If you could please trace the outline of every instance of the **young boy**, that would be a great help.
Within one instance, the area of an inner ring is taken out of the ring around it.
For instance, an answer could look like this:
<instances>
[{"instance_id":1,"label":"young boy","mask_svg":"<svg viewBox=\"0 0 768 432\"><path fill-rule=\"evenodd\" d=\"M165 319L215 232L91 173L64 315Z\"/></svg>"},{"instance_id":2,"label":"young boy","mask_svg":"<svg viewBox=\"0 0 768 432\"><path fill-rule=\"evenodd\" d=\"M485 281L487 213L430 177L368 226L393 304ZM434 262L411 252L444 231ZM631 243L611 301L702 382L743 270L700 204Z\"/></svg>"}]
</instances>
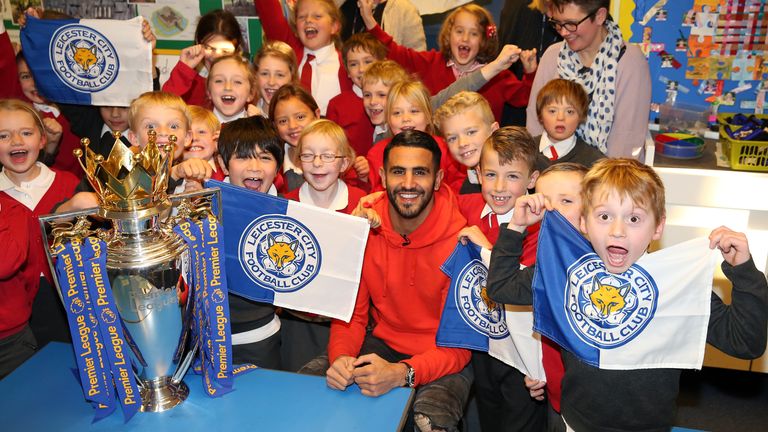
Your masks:
<instances>
[{"instance_id":1,"label":"young boy","mask_svg":"<svg viewBox=\"0 0 768 432\"><path fill-rule=\"evenodd\" d=\"M588 167L592 166L595 161L605 157L597 148L589 145L581 139L575 133L580 124L586 120L589 102L589 98L582 86L575 82L563 79L554 79L549 82L539 91L536 102L536 110L539 121L542 125L544 130L541 136L535 138L539 146L540 152L554 163L569 162L579 163Z\"/></svg>"},{"instance_id":2,"label":"young boy","mask_svg":"<svg viewBox=\"0 0 768 432\"><path fill-rule=\"evenodd\" d=\"M474 164L479 174L481 186L481 194L460 195L460 208L467 220L468 227L459 232L460 238L465 237L483 248L480 254L487 265L501 224L508 222L513 216L513 210L516 200L525 195L535 185L539 173L535 168L538 151L529 133L523 127L505 127L494 131L481 147L474 148L476 154L472 155L467 148L462 148L464 155L461 163ZM546 423L544 404L530 397L525 385L524 374L483 352L472 351L472 362L475 375L474 384L482 429L492 431L542 431ZM531 265L535 259L536 249L536 236L529 236L524 247L524 265ZM476 115L481 103L476 103L474 107L464 112L467 120ZM475 135L470 132L468 138L474 142ZM490 122L479 128L490 128ZM459 145L454 142L452 154ZM454 120L459 116L453 115L450 120ZM473 124L477 128L479 122Z\"/></svg>"},{"instance_id":3,"label":"young boy","mask_svg":"<svg viewBox=\"0 0 768 432\"><path fill-rule=\"evenodd\" d=\"M216 157L217 151L217 143L221 128L221 123L212 111L193 105L188 107L190 113L191 123L190 133L191 137L191 144L183 151L183 159L186 160L195 158L207 161L213 169L212 179L222 181L226 176L220 166Z\"/></svg>"},{"instance_id":4,"label":"young boy","mask_svg":"<svg viewBox=\"0 0 768 432\"><path fill-rule=\"evenodd\" d=\"M330 100L327 111L326 118L335 122L343 128L349 141L358 157L364 157L372 145L374 128L363 106L363 75L374 62L386 59L386 49L378 40L368 33L356 33L343 43L342 50L342 56L346 67L347 73L353 84L352 91L344 91Z\"/></svg>"},{"instance_id":5,"label":"young boy","mask_svg":"<svg viewBox=\"0 0 768 432\"><path fill-rule=\"evenodd\" d=\"M218 159L223 171L229 176L225 180L233 185L273 195L278 195L273 182L282 165L284 156L283 144L270 122L261 115L231 121L221 131L218 148L219 152ZM233 363L252 363L260 367L278 369L282 368L281 351L280 320L275 313L275 308L270 304L255 302L230 293L229 298L232 331Z\"/></svg>"},{"instance_id":6,"label":"young boy","mask_svg":"<svg viewBox=\"0 0 768 432\"><path fill-rule=\"evenodd\" d=\"M659 177L651 168L630 159L605 159L595 163L582 182L582 208L580 226L609 273L622 274L643 255L651 241L661 237L665 222L664 187ZM562 416L566 424L574 430L604 431L613 430L668 430L673 422L680 373L679 369L604 370L588 365L567 351L562 350L565 372L562 383ZM746 359L759 357L765 349L768 320L768 285L764 276L755 266L750 254L746 236L721 226L710 233L710 248L720 248L724 259L722 270L733 284L731 306L725 305L717 295L712 295L707 342L730 355ZM514 304L531 304L531 268L519 269L518 257L526 226L542 219L545 208L550 208L543 197L537 194L518 199L512 221L502 233L494 249L487 283L489 295L495 299L504 298Z\"/></svg>"},{"instance_id":7,"label":"young boy","mask_svg":"<svg viewBox=\"0 0 768 432\"><path fill-rule=\"evenodd\" d=\"M481 189L478 168L484 143L499 126L487 101L483 96L475 92L462 91L448 99L445 103L436 110L434 116L434 123L443 136L453 158L467 169L467 178L462 185L459 194L480 193Z\"/></svg>"},{"instance_id":8,"label":"young boy","mask_svg":"<svg viewBox=\"0 0 768 432\"><path fill-rule=\"evenodd\" d=\"M129 114L130 129L127 135L128 139L132 146L142 150L147 144L149 139L148 133L151 129L157 133L156 145L163 146L169 143L169 136L173 135L177 138L173 159L180 160L184 148L189 146L191 139L189 131L191 121L189 111L185 102L178 96L163 92L147 92L140 96L131 103ZM199 159L189 159L172 167L168 191L173 191L181 179L201 181L211 176L212 169L208 163ZM75 195L56 209L57 213L86 209L98 206L98 197L90 188L87 181L83 181L78 187Z\"/></svg>"}]
</instances>

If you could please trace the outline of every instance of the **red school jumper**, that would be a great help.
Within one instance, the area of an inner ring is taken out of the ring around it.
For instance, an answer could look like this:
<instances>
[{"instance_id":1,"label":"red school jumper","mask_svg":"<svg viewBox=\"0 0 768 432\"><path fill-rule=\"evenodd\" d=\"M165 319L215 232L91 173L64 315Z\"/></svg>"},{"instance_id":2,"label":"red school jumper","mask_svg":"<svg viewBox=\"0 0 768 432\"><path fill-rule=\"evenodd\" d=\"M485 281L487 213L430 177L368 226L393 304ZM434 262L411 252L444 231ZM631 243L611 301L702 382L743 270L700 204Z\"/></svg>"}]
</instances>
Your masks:
<instances>
[{"instance_id":1,"label":"red school jumper","mask_svg":"<svg viewBox=\"0 0 768 432\"><path fill-rule=\"evenodd\" d=\"M356 155L365 157L373 144L374 127L365 111L362 98L357 96L355 92L351 90L349 91L344 91L330 100L326 114L326 118L333 121L342 127L352 148L355 150Z\"/></svg>"},{"instance_id":2,"label":"red school jumper","mask_svg":"<svg viewBox=\"0 0 768 432\"><path fill-rule=\"evenodd\" d=\"M409 72L418 74L421 80L430 91L433 96L457 80L452 69L447 66L447 59L438 50L418 51L398 45L389 35L377 25L368 31L388 48L388 58L397 62ZM504 103L517 107L523 107L527 106L530 93L535 73L525 74L521 82L511 71L505 70L497 75L478 91L488 100L497 122L501 120Z\"/></svg>"}]
</instances>

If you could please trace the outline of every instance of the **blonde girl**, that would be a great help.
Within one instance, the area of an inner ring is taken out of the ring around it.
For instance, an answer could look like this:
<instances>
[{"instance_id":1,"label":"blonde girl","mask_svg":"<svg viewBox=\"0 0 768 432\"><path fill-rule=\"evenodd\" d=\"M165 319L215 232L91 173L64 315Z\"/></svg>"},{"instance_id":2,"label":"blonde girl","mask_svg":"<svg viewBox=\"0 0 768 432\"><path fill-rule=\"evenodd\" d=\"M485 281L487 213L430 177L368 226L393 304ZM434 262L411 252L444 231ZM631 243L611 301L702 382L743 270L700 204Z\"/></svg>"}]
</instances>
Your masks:
<instances>
[{"instance_id":1,"label":"blonde girl","mask_svg":"<svg viewBox=\"0 0 768 432\"><path fill-rule=\"evenodd\" d=\"M256 72L258 95L259 96L256 106L260 110L263 115L268 116L269 104L276 91L282 86L292 82L297 81L297 71L296 56L293 50L287 43L280 41L270 41L263 46L254 58L253 62Z\"/></svg>"}]
</instances>

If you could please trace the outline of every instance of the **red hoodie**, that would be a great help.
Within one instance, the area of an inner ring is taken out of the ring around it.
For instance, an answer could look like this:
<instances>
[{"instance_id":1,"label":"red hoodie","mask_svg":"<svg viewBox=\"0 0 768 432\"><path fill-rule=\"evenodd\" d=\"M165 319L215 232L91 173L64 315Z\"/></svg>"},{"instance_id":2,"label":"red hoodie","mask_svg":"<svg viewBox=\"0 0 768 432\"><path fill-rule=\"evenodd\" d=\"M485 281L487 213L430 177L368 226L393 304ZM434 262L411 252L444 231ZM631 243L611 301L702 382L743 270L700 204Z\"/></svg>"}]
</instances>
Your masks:
<instances>
[{"instance_id":1,"label":"red hoodie","mask_svg":"<svg viewBox=\"0 0 768 432\"><path fill-rule=\"evenodd\" d=\"M436 347L435 339L450 280L439 268L456 247L458 232L466 225L466 221L459 211L455 197L449 188L441 187L434 195L434 204L428 216L417 230L408 235L406 245L403 236L393 230L389 212L389 202L385 195L373 204L373 209L382 216L381 228L370 232L366 248L361 282L354 313L350 323L333 319L328 350L331 363L342 355L357 357L362 345L370 315L374 326L373 335L381 339L394 350L412 356L407 362L416 370L415 385L422 385L463 369L470 360L470 351L463 349Z\"/></svg>"}]
</instances>

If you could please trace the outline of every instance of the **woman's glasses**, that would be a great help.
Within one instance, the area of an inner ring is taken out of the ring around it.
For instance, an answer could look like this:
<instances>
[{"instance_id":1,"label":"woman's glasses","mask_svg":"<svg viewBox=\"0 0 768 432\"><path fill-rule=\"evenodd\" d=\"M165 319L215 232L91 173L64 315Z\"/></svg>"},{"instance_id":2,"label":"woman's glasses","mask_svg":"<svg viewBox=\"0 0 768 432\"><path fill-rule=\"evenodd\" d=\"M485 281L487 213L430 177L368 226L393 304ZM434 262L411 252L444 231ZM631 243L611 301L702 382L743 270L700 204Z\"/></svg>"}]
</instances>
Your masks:
<instances>
[{"instance_id":1,"label":"woman's glasses","mask_svg":"<svg viewBox=\"0 0 768 432\"><path fill-rule=\"evenodd\" d=\"M577 22L562 22L552 19L551 18L547 20L548 24L553 27L556 32L560 32L563 28L564 29L569 32L575 32L578 28L579 25L596 14L597 11L593 11Z\"/></svg>"}]
</instances>

